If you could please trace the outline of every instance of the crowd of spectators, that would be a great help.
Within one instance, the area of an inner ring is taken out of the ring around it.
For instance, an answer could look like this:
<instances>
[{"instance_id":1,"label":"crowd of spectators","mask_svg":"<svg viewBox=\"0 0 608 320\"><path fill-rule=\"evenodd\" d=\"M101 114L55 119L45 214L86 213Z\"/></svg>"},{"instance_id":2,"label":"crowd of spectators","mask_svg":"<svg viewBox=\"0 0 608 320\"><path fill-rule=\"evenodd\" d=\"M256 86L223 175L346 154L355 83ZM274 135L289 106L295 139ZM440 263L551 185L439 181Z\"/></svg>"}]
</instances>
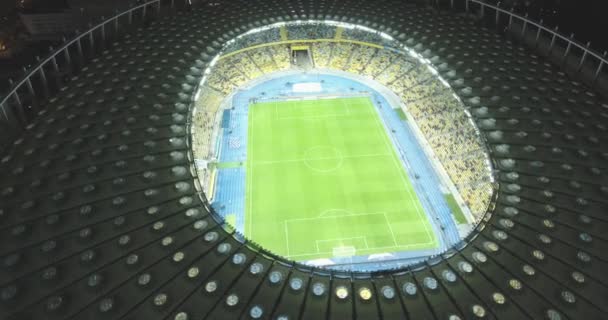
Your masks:
<instances>
[{"instance_id":1,"label":"crowd of spectators","mask_svg":"<svg viewBox=\"0 0 608 320\"><path fill-rule=\"evenodd\" d=\"M288 69L291 65L290 60L290 52L288 47L284 45L271 45L258 47L248 50L241 51L225 57L221 58L213 68L206 85L226 95L242 85L246 82L267 73Z\"/></svg>"},{"instance_id":2,"label":"crowd of spectators","mask_svg":"<svg viewBox=\"0 0 608 320\"><path fill-rule=\"evenodd\" d=\"M451 91L445 88L438 88L432 95L422 95L418 100L407 103L409 113L413 116L418 126L426 138L431 147L470 210L477 219L481 218L490 204L493 187L490 177L490 170L487 165L484 146L459 101L454 98Z\"/></svg>"},{"instance_id":3,"label":"crowd of spectators","mask_svg":"<svg viewBox=\"0 0 608 320\"><path fill-rule=\"evenodd\" d=\"M342 38L349 40L361 41L376 44L383 44L384 40L378 33L368 31L357 28L344 28L342 34Z\"/></svg>"},{"instance_id":4,"label":"crowd of spectators","mask_svg":"<svg viewBox=\"0 0 608 320\"><path fill-rule=\"evenodd\" d=\"M369 77L375 78L382 72L391 65L393 61L397 58L391 51L385 50L378 50L373 60L369 61L368 65L363 69L362 74Z\"/></svg>"},{"instance_id":5,"label":"crowd of spectators","mask_svg":"<svg viewBox=\"0 0 608 320\"><path fill-rule=\"evenodd\" d=\"M352 56L349 64L344 70L350 72L357 74L361 74L362 70L366 68L368 64L373 58L378 50L374 47L367 46L363 46L359 45L356 49Z\"/></svg>"},{"instance_id":6,"label":"crowd of spectators","mask_svg":"<svg viewBox=\"0 0 608 320\"><path fill-rule=\"evenodd\" d=\"M426 139L430 147L473 214L479 219L490 204L493 187L490 177L490 169L487 164L485 147L472 124L463 104L453 95L453 91L442 84L428 66L406 54L342 40L329 41L325 40L307 44L315 67L346 71L367 76L384 85L400 96L411 116ZM220 59L206 84L210 89L203 93L207 110L197 115L196 122L212 120L222 98L249 80L271 72L288 69L291 65L291 53L288 44L274 44L267 46L254 47ZM289 29L289 36L299 39L314 39L329 33L328 29L305 26L300 28L292 26ZM196 128L203 136L202 141L210 136L210 128ZM354 38L362 32L356 29L347 29L347 37ZM368 41L374 36L365 36L358 40ZM199 146L203 156L208 149Z\"/></svg>"},{"instance_id":7,"label":"crowd of spectators","mask_svg":"<svg viewBox=\"0 0 608 320\"><path fill-rule=\"evenodd\" d=\"M214 127L216 125L215 120L221 104L224 98L223 94L207 86L202 86L199 98L195 103L196 112L193 117L192 122L193 142L193 150L194 154L197 159L209 159L213 158L213 151L211 147L212 145Z\"/></svg>"},{"instance_id":8,"label":"crowd of spectators","mask_svg":"<svg viewBox=\"0 0 608 320\"><path fill-rule=\"evenodd\" d=\"M276 28L269 28L271 29L262 30L253 34L244 36L236 39L234 43L230 44L225 50L226 54L232 52L257 45L269 43L273 43L281 41L280 29Z\"/></svg>"},{"instance_id":9,"label":"crowd of spectators","mask_svg":"<svg viewBox=\"0 0 608 320\"><path fill-rule=\"evenodd\" d=\"M303 23L305 24L292 25L288 25L285 27L287 31L288 39L291 40L299 40L322 39L330 39L334 38L337 27L323 23Z\"/></svg>"}]
</instances>

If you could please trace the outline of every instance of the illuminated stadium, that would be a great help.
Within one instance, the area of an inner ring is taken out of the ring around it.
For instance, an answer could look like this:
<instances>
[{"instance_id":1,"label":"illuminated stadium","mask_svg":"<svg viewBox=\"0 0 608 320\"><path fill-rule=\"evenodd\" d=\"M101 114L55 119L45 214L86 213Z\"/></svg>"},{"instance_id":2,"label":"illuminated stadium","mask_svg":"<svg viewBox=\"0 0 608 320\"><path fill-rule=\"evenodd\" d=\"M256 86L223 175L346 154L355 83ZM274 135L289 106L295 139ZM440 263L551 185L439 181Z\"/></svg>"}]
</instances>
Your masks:
<instances>
[{"instance_id":1,"label":"illuminated stadium","mask_svg":"<svg viewBox=\"0 0 608 320\"><path fill-rule=\"evenodd\" d=\"M19 80L1 102L0 221L0 319L453 319L604 319L608 313L606 210L608 149L605 57L522 16L476 0L432 1L295 0L215 1L153 1L116 15L67 41Z\"/></svg>"},{"instance_id":2,"label":"illuminated stadium","mask_svg":"<svg viewBox=\"0 0 608 320\"><path fill-rule=\"evenodd\" d=\"M214 210L240 233L275 254L311 265L363 271L402 267L442 253L465 238L490 207L494 188L494 180L487 150L469 111L430 61L387 34L362 26L342 22L308 20L278 23L251 30L227 42L205 71L194 98L192 130L195 161L203 191Z\"/></svg>"}]
</instances>

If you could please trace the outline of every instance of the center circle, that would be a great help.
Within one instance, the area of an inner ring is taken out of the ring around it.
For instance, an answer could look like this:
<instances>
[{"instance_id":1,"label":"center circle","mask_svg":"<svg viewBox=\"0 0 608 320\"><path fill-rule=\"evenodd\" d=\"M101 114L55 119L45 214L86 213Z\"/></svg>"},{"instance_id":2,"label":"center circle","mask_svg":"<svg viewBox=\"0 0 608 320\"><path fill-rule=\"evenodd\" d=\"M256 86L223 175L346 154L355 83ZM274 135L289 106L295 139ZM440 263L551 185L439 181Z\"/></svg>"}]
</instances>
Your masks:
<instances>
[{"instance_id":1,"label":"center circle","mask_svg":"<svg viewBox=\"0 0 608 320\"><path fill-rule=\"evenodd\" d=\"M304 162L306 166L312 170L317 172L324 173L330 172L336 170L342 166L344 159L341 152L334 147L328 146L316 146L312 147L305 151L304 156Z\"/></svg>"}]
</instances>

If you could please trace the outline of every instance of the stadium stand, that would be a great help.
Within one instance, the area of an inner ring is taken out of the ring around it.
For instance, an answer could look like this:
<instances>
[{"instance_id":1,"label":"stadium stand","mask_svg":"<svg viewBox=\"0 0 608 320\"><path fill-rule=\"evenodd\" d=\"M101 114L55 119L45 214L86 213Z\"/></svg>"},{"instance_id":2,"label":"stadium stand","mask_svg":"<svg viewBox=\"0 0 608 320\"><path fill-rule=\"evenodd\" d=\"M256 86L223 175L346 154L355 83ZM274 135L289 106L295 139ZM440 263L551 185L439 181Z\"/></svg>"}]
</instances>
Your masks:
<instances>
[{"instance_id":1,"label":"stadium stand","mask_svg":"<svg viewBox=\"0 0 608 320\"><path fill-rule=\"evenodd\" d=\"M376 44L384 44L385 42L382 37L378 34L374 32L370 32L366 30L362 30L357 28L345 28L342 33L342 39L349 40L354 40L359 41Z\"/></svg>"},{"instance_id":2,"label":"stadium stand","mask_svg":"<svg viewBox=\"0 0 608 320\"><path fill-rule=\"evenodd\" d=\"M329 62L331 58L332 50L333 46L331 44L323 42L314 42L312 46L313 57L316 67L321 68L326 68L329 66Z\"/></svg>"},{"instance_id":3,"label":"stadium stand","mask_svg":"<svg viewBox=\"0 0 608 320\"><path fill-rule=\"evenodd\" d=\"M220 106L225 97L223 94L205 85L201 90L200 98L196 102L194 106L197 111L194 115L192 122L193 122L193 126L192 131L196 133L193 134L193 151L196 158L199 159L211 160L214 158L216 150L213 150L214 142L213 135L213 131L218 125L218 113L220 109Z\"/></svg>"},{"instance_id":4,"label":"stadium stand","mask_svg":"<svg viewBox=\"0 0 608 320\"><path fill-rule=\"evenodd\" d=\"M453 91L443 86L426 66L407 54L357 43L337 41L316 41L311 44L311 51L316 67L332 69L373 76L375 80L389 88L401 97L408 107L408 111L412 116L447 172L452 181L476 219L481 220L490 204L493 187L490 177L491 173L484 156L487 152L464 110L464 105L453 96ZM243 84L249 79L254 79L264 74L287 69L289 62L289 48L281 44L267 47L241 48L239 52L222 59L216 66L209 81L209 86L218 89L226 95ZM332 30L336 27L320 28L318 24L309 23L300 25L289 24L284 27L291 40L317 40L316 36L330 34L319 30ZM347 35L350 41L378 41L380 36L356 29L345 29L342 35ZM246 40L250 37L267 39L267 34L277 34L266 30L261 32L245 36L240 39L241 43L257 43L262 40ZM474 185L486 192L475 191L469 186Z\"/></svg>"},{"instance_id":5,"label":"stadium stand","mask_svg":"<svg viewBox=\"0 0 608 320\"><path fill-rule=\"evenodd\" d=\"M251 47L257 45L279 42L281 39L280 32L278 28L270 28L256 33L255 36L246 36L235 39L235 42L227 46L224 52L228 53Z\"/></svg>"}]
</instances>

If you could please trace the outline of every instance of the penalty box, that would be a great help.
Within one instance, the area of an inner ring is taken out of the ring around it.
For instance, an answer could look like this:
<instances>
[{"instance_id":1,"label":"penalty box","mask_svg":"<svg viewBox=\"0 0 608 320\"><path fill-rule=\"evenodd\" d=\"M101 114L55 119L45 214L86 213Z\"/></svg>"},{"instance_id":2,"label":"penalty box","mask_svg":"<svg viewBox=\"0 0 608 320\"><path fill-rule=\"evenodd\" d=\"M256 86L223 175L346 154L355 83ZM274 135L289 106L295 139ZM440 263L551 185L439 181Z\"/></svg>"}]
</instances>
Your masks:
<instances>
[{"instance_id":1,"label":"penalty box","mask_svg":"<svg viewBox=\"0 0 608 320\"><path fill-rule=\"evenodd\" d=\"M362 213L336 216L320 217L285 220L286 239L289 257L301 257L306 260L306 256L313 257L320 254L332 256L335 248L346 247L352 247L358 252L378 248L395 247L395 240L392 234L389 223L385 213ZM312 234L311 230L316 230Z\"/></svg>"}]
</instances>

